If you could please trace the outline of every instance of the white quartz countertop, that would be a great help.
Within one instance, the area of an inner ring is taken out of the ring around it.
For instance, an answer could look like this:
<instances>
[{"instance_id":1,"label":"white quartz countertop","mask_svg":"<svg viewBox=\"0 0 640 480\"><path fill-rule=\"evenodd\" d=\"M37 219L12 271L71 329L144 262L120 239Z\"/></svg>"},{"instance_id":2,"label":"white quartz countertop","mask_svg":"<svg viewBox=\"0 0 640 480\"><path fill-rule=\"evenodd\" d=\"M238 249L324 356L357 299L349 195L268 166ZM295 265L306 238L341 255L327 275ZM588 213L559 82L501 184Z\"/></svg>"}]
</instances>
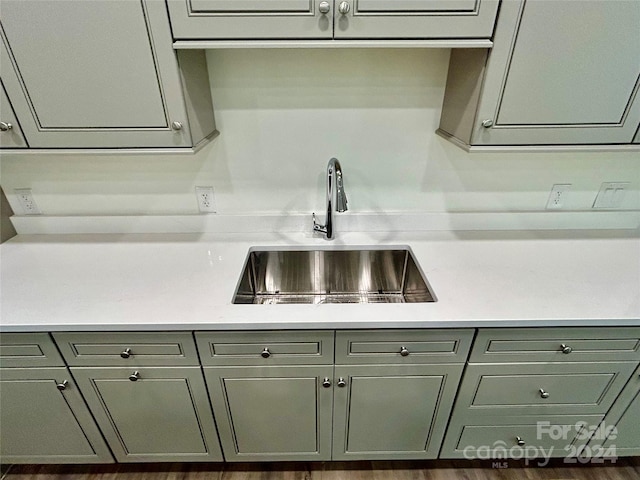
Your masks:
<instances>
[{"instance_id":1,"label":"white quartz countertop","mask_svg":"<svg viewBox=\"0 0 640 480\"><path fill-rule=\"evenodd\" d=\"M338 233L336 240L328 241L302 233L224 234L20 235L0 246L1 279L1 332L50 331L292 329L496 327L515 326L587 326L640 325L640 239L634 231L583 231L367 233ZM250 247L296 247L343 248L347 246L410 246L437 298L436 303L406 304L237 305L231 302Z\"/></svg>"}]
</instances>

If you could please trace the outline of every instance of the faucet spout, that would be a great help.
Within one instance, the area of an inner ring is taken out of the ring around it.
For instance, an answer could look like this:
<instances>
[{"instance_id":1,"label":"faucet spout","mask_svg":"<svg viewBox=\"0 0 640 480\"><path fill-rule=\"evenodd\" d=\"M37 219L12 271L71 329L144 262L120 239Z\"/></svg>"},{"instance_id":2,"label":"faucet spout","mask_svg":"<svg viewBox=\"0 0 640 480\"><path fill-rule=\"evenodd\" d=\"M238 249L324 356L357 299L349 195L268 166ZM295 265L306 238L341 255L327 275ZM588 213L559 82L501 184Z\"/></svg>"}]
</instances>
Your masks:
<instances>
[{"instance_id":1,"label":"faucet spout","mask_svg":"<svg viewBox=\"0 0 640 480\"><path fill-rule=\"evenodd\" d=\"M325 225L321 225L317 223L315 213L313 215L313 231L325 234L326 239L333 239L333 214L334 210L341 213L347 211L347 198L344 190L342 169L339 161L335 158L331 158L327 165L326 182L326 216Z\"/></svg>"}]
</instances>

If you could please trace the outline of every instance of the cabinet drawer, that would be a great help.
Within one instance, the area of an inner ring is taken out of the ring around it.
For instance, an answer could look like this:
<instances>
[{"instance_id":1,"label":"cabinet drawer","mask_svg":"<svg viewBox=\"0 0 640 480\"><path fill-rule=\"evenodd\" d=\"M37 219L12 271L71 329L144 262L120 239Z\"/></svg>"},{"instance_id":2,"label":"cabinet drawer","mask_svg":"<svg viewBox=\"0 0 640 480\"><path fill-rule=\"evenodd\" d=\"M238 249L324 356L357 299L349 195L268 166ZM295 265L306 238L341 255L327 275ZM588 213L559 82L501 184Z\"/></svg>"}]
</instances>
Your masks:
<instances>
[{"instance_id":1,"label":"cabinet drawer","mask_svg":"<svg viewBox=\"0 0 640 480\"><path fill-rule=\"evenodd\" d=\"M158 365L178 366L199 364L197 352L191 332L142 333L130 332L118 332L116 333L53 333L54 338L68 364L72 366L128 366L145 365L149 366Z\"/></svg>"},{"instance_id":2,"label":"cabinet drawer","mask_svg":"<svg viewBox=\"0 0 640 480\"><path fill-rule=\"evenodd\" d=\"M64 366L64 362L48 333L17 333L15 334L3 334L0 338L0 366L4 368L9 367L33 367Z\"/></svg>"},{"instance_id":3,"label":"cabinet drawer","mask_svg":"<svg viewBox=\"0 0 640 480\"><path fill-rule=\"evenodd\" d=\"M473 330L380 330L378 331L337 331L336 336L336 364L388 364L465 363L473 336Z\"/></svg>"},{"instance_id":4,"label":"cabinet drawer","mask_svg":"<svg viewBox=\"0 0 640 480\"><path fill-rule=\"evenodd\" d=\"M564 415L562 416L530 417L523 416L513 417L498 416L481 418L478 422L462 424L453 419L449 427L441 453L439 458L465 458L469 459L486 458L506 459L510 458L542 458L575 456L577 452L587 441L591 431L600 423L602 416L580 416Z\"/></svg>"},{"instance_id":5,"label":"cabinet drawer","mask_svg":"<svg viewBox=\"0 0 640 480\"><path fill-rule=\"evenodd\" d=\"M633 327L625 328L545 328L479 329L469 361L473 363L551 362L606 361L640 361L640 328Z\"/></svg>"},{"instance_id":6,"label":"cabinet drawer","mask_svg":"<svg viewBox=\"0 0 640 480\"><path fill-rule=\"evenodd\" d=\"M219 366L224 365L252 365L267 366L271 365L332 364L334 355L334 333L330 331L250 331L248 332L196 332L195 336L203 365Z\"/></svg>"},{"instance_id":7,"label":"cabinet drawer","mask_svg":"<svg viewBox=\"0 0 640 480\"><path fill-rule=\"evenodd\" d=\"M468 415L497 415L502 411L505 415L516 414L536 415L575 414L605 414L634 370L636 364L631 362L615 363L591 363L543 365L538 364L494 365L469 365L466 370L462 386L458 396L460 409L468 409Z\"/></svg>"}]
</instances>

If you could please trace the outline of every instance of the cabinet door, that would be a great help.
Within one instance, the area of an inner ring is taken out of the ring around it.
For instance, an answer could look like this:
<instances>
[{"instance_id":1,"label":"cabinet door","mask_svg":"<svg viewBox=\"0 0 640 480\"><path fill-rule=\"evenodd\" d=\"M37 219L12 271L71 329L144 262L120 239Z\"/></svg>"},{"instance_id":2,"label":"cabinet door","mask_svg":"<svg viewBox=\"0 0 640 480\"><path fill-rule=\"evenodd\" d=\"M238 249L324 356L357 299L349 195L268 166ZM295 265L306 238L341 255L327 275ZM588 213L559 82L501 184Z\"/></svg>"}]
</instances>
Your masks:
<instances>
[{"instance_id":1,"label":"cabinet door","mask_svg":"<svg viewBox=\"0 0 640 480\"><path fill-rule=\"evenodd\" d=\"M604 424L607 427L615 425L615 432L602 443L602 438L596 438L589 445L590 449L587 453L594 455L610 455L623 456L640 455L640 368L638 368L606 417ZM600 443L602 448L597 448Z\"/></svg>"},{"instance_id":2,"label":"cabinet door","mask_svg":"<svg viewBox=\"0 0 640 480\"><path fill-rule=\"evenodd\" d=\"M31 148L85 147L167 147L190 146L191 142L175 53L173 49L169 23L163 2L158 1L62 0L0 0L0 8L2 80ZM182 129L172 129L172 122L180 122Z\"/></svg>"},{"instance_id":3,"label":"cabinet door","mask_svg":"<svg viewBox=\"0 0 640 480\"><path fill-rule=\"evenodd\" d=\"M0 81L0 148L24 148L28 146L21 129L10 103L3 85Z\"/></svg>"},{"instance_id":4,"label":"cabinet door","mask_svg":"<svg viewBox=\"0 0 640 480\"><path fill-rule=\"evenodd\" d=\"M126 368L96 368L74 367L72 371L96 420L101 428L118 462L175 461L222 461L213 418L200 367L142 367L136 372Z\"/></svg>"},{"instance_id":5,"label":"cabinet door","mask_svg":"<svg viewBox=\"0 0 640 480\"><path fill-rule=\"evenodd\" d=\"M329 460L331 453L331 433L332 391L331 386L323 387L324 378L331 381L333 366L304 366L284 367L205 367L205 374L212 404L218 416L218 426L226 461L315 460Z\"/></svg>"},{"instance_id":6,"label":"cabinet door","mask_svg":"<svg viewBox=\"0 0 640 480\"><path fill-rule=\"evenodd\" d=\"M65 367L53 368L13 368L0 370L0 459L2 463L112 463L113 459L72 378ZM57 388L60 383L62 389Z\"/></svg>"},{"instance_id":7,"label":"cabinet door","mask_svg":"<svg viewBox=\"0 0 640 480\"><path fill-rule=\"evenodd\" d=\"M460 38L491 38L499 2L495 0L348 0L335 0L335 38L386 38L391 39ZM341 4L349 4L349 11L343 14L339 12Z\"/></svg>"},{"instance_id":8,"label":"cabinet door","mask_svg":"<svg viewBox=\"0 0 640 480\"><path fill-rule=\"evenodd\" d=\"M523 0L503 2L485 79L482 98L473 129L472 144L483 145L574 144L629 144L633 139L640 120L640 56L637 49L640 44L640 2L633 0L610 1L606 0Z\"/></svg>"},{"instance_id":9,"label":"cabinet door","mask_svg":"<svg viewBox=\"0 0 640 480\"><path fill-rule=\"evenodd\" d=\"M400 366L336 366L334 392L333 460L372 459L405 459L436 458L442 441L462 370L464 365L438 365Z\"/></svg>"},{"instance_id":10,"label":"cabinet door","mask_svg":"<svg viewBox=\"0 0 640 480\"><path fill-rule=\"evenodd\" d=\"M192 0L187 2L183 0L168 0L168 5L172 28L176 39L324 39L331 39L333 32L333 21L331 11L333 7L333 0L328 0L330 10L325 13L320 12L320 0Z\"/></svg>"}]
</instances>

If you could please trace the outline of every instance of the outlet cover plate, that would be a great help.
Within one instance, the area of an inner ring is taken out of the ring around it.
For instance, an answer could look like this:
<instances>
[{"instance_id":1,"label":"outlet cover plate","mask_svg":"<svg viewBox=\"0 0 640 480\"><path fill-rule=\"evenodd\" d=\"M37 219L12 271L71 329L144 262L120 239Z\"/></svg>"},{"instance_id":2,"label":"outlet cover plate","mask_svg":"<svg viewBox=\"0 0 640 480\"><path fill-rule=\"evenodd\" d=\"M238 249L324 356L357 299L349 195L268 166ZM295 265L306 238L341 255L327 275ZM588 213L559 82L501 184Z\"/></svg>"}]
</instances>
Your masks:
<instances>
[{"instance_id":1,"label":"outlet cover plate","mask_svg":"<svg viewBox=\"0 0 640 480\"><path fill-rule=\"evenodd\" d=\"M625 196L625 189L629 186L629 182L603 182L592 206L593 209L614 209L620 207Z\"/></svg>"}]
</instances>

